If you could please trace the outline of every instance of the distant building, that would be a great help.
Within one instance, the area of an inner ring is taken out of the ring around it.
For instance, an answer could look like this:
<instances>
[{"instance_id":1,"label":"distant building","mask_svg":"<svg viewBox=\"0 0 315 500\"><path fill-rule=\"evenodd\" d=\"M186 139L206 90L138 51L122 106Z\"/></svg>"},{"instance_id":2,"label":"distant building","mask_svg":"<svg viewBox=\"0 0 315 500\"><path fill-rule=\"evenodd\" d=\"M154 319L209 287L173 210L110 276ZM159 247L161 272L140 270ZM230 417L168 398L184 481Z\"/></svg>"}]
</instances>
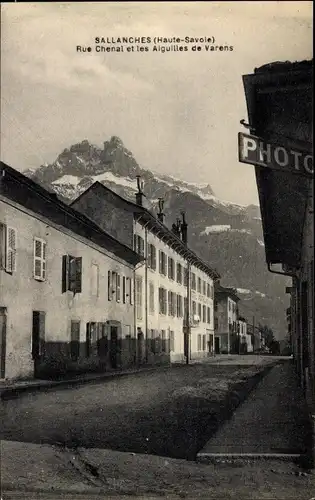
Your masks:
<instances>
[{"instance_id":1,"label":"distant building","mask_svg":"<svg viewBox=\"0 0 315 500\"><path fill-rule=\"evenodd\" d=\"M161 202L158 216L149 211L139 177L135 203L128 201L100 183L96 182L72 203L72 207L84 214L117 239L143 256L145 264L136 269L135 288L136 320L137 330L145 338L145 349L142 356L147 362L180 361L209 356L214 350L214 282L219 279L219 274L194 253L188 246L188 229L184 214L173 226L172 230L168 229L164 223L163 207Z\"/></svg>"},{"instance_id":2,"label":"distant building","mask_svg":"<svg viewBox=\"0 0 315 500\"><path fill-rule=\"evenodd\" d=\"M55 375L69 372L112 369L137 364L139 357L136 340L136 328L134 314L134 282L135 266L142 263L142 257L102 230L81 214L63 203L54 195L17 171L1 162L0 175L0 255L1 260L0 277L0 344L1 378L12 378Z\"/></svg>"},{"instance_id":3,"label":"distant building","mask_svg":"<svg viewBox=\"0 0 315 500\"><path fill-rule=\"evenodd\" d=\"M247 321L244 317L240 316L239 316L237 320L238 327L239 347L239 352L240 354L247 353L252 353L253 351L253 347L252 336L248 333L247 328Z\"/></svg>"},{"instance_id":4,"label":"distant building","mask_svg":"<svg viewBox=\"0 0 315 500\"><path fill-rule=\"evenodd\" d=\"M238 338L238 306L239 298L235 289L221 286L220 283L216 283L215 288L215 307L214 305L215 313L215 353L239 353Z\"/></svg>"}]
</instances>

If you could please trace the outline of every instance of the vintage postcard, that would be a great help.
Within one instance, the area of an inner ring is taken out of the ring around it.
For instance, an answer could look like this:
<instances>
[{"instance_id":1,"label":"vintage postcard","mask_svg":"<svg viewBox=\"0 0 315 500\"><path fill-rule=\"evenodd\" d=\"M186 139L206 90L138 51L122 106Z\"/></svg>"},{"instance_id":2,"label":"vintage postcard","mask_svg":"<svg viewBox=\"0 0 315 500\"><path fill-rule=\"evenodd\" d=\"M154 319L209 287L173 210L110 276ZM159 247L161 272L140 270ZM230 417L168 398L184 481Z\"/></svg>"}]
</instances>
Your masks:
<instances>
[{"instance_id":1,"label":"vintage postcard","mask_svg":"<svg viewBox=\"0 0 315 500\"><path fill-rule=\"evenodd\" d=\"M308 1L119 2L1 2L1 161L0 184L0 287L1 499L187 498L296 499L311 500L315 495L315 359L314 314L313 95L312 3Z\"/></svg>"}]
</instances>

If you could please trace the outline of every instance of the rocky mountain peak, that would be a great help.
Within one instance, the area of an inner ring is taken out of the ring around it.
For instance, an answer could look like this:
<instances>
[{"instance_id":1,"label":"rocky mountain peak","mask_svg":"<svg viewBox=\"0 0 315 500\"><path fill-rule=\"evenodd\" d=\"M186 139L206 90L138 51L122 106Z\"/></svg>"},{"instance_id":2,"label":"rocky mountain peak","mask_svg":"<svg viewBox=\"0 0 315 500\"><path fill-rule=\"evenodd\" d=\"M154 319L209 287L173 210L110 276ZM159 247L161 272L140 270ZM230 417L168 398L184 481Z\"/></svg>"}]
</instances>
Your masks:
<instances>
[{"instance_id":1,"label":"rocky mountain peak","mask_svg":"<svg viewBox=\"0 0 315 500\"><path fill-rule=\"evenodd\" d=\"M100 182L118 194L134 202L137 189L136 175L140 175L143 183L146 199L152 210L157 208L159 197L164 199L165 224L170 227L182 210L186 210L190 245L201 257L220 272L222 278L228 285L250 292L255 299L251 301L246 299L246 314L253 315L257 309L261 309L265 318L269 317L279 332L284 328L284 315L278 312L284 309L285 298L283 280L268 273L265 263L261 222L259 207L253 205L246 207L218 199L215 195L209 183L200 184L179 179L172 176L141 168L132 153L124 145L122 140L114 135L104 143L101 149L85 139L63 150L54 162L27 173L31 178L48 189L56 192L59 197L66 202L74 199L95 182ZM253 309L249 308L253 301Z\"/></svg>"}]
</instances>

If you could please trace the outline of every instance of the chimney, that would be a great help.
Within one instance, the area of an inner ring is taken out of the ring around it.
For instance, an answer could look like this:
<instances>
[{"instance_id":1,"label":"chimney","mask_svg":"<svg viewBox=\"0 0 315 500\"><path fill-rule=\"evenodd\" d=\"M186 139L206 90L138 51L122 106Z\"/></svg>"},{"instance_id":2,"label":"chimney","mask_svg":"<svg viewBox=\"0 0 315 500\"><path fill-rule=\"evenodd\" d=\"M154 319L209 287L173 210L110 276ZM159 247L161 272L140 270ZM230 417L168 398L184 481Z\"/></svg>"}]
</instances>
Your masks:
<instances>
[{"instance_id":1,"label":"chimney","mask_svg":"<svg viewBox=\"0 0 315 500\"><path fill-rule=\"evenodd\" d=\"M163 212L164 204L164 200L161 198L159 198L159 204L158 202L159 211L157 215L159 221L163 223L164 223L164 218L165 214Z\"/></svg>"},{"instance_id":2,"label":"chimney","mask_svg":"<svg viewBox=\"0 0 315 500\"><path fill-rule=\"evenodd\" d=\"M143 198L144 194L143 191L144 183L139 180L141 179L140 175L138 175L136 176L137 180L137 185L138 191L136 194L136 204L140 206L143 206Z\"/></svg>"},{"instance_id":3,"label":"chimney","mask_svg":"<svg viewBox=\"0 0 315 500\"><path fill-rule=\"evenodd\" d=\"M188 226L185 217L185 211L181 212L182 218L181 228L181 232L182 240L185 245L187 245L187 228Z\"/></svg>"},{"instance_id":4,"label":"chimney","mask_svg":"<svg viewBox=\"0 0 315 500\"><path fill-rule=\"evenodd\" d=\"M176 223L172 224L172 230L176 236L180 238L181 234L181 222L179 218L177 218L176 221Z\"/></svg>"}]
</instances>

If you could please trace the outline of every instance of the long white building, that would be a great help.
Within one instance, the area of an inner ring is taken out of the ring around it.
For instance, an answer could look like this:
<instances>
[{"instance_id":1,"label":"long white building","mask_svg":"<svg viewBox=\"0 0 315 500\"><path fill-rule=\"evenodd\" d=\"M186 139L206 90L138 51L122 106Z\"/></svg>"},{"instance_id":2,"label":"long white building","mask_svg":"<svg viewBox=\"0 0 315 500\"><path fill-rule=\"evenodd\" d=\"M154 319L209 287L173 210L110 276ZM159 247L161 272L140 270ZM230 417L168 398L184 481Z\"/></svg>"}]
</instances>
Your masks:
<instances>
[{"instance_id":1,"label":"long white building","mask_svg":"<svg viewBox=\"0 0 315 500\"><path fill-rule=\"evenodd\" d=\"M187 226L184 213L170 231L165 224L161 206L157 217L144 206L144 198L139 181L139 191L136 196L136 203L128 201L101 184L97 182L72 203L72 207L81 212L103 229L123 243L132 248L144 258L144 263L135 269L135 322L136 326L135 337L144 339L142 357L148 362L177 361L205 357L214 352L214 282L220 278L217 272L199 258L187 245Z\"/></svg>"}]
</instances>

